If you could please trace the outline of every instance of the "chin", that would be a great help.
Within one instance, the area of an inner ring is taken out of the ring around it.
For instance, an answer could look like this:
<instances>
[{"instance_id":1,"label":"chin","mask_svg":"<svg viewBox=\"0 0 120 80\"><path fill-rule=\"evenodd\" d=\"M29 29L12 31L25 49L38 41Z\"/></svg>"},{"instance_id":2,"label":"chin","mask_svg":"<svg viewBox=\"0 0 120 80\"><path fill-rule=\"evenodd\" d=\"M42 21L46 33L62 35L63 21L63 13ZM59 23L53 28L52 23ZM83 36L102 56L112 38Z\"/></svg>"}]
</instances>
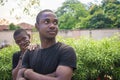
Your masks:
<instances>
[{"instance_id":1,"label":"chin","mask_svg":"<svg viewBox=\"0 0 120 80\"><path fill-rule=\"evenodd\" d=\"M50 36L52 37L47 37L47 39L55 39L55 36Z\"/></svg>"}]
</instances>

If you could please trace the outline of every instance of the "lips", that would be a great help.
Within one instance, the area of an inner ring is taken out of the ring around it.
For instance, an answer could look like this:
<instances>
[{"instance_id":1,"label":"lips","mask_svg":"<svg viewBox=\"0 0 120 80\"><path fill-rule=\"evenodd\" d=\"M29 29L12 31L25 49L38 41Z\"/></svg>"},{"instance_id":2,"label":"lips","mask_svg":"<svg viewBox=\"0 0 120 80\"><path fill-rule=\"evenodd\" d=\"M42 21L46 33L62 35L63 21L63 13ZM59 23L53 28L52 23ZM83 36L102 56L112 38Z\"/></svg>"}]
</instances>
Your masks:
<instances>
[{"instance_id":1,"label":"lips","mask_svg":"<svg viewBox=\"0 0 120 80\"><path fill-rule=\"evenodd\" d=\"M56 31L48 31L48 33L52 35L56 34Z\"/></svg>"}]
</instances>

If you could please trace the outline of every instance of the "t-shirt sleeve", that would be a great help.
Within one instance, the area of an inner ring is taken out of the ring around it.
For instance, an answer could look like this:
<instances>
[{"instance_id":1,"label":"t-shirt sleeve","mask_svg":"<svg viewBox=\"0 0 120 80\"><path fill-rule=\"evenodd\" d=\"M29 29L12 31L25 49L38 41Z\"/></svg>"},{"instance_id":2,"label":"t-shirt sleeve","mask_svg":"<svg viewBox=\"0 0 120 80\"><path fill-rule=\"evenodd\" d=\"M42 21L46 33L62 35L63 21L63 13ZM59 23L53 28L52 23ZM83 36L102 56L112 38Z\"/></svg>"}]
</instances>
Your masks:
<instances>
[{"instance_id":1,"label":"t-shirt sleeve","mask_svg":"<svg viewBox=\"0 0 120 80\"><path fill-rule=\"evenodd\" d=\"M73 48L71 47L65 47L62 51L60 59L60 64L58 65L63 65L68 66L72 68L74 69L72 70L76 69L76 54Z\"/></svg>"},{"instance_id":2,"label":"t-shirt sleeve","mask_svg":"<svg viewBox=\"0 0 120 80\"><path fill-rule=\"evenodd\" d=\"M27 51L24 55L22 63L22 67L25 68L29 68L30 67L29 62L29 55L30 51Z\"/></svg>"},{"instance_id":3,"label":"t-shirt sleeve","mask_svg":"<svg viewBox=\"0 0 120 80\"><path fill-rule=\"evenodd\" d=\"M19 57L20 55L16 53L14 53L12 57L12 69L13 69L18 65Z\"/></svg>"},{"instance_id":4,"label":"t-shirt sleeve","mask_svg":"<svg viewBox=\"0 0 120 80\"><path fill-rule=\"evenodd\" d=\"M27 50L27 51L24 55L22 63L22 67L25 68L33 68L34 67L35 59L36 61L35 57L39 49L39 47L37 48L36 49L31 51L29 50Z\"/></svg>"}]
</instances>

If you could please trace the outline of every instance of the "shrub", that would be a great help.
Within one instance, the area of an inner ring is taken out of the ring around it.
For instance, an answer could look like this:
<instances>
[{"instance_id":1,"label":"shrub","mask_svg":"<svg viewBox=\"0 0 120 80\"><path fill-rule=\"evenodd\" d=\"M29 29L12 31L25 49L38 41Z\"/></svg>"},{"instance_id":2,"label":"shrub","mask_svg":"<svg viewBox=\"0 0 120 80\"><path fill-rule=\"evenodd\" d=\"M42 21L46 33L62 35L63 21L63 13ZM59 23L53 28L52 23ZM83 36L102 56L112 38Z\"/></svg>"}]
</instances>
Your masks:
<instances>
[{"instance_id":1,"label":"shrub","mask_svg":"<svg viewBox=\"0 0 120 80\"><path fill-rule=\"evenodd\" d=\"M74 73L73 78L75 80L95 80L99 77L103 80L104 76L107 75L112 76L114 80L119 80L120 78L120 44L120 40L118 36L115 36L111 38L108 38L100 40L99 41L88 38L81 37L80 39L68 38L63 38L58 36L57 39L57 40L65 43L71 46L75 49L77 57L77 68ZM12 64L11 66L12 57L13 53L18 50L18 47L15 45L13 45L13 46L5 48L0 51L0 80L11 80L11 72ZM38 38L32 42L36 43L34 41L40 42L38 41L39 39L36 35L31 38L35 39L34 37Z\"/></svg>"},{"instance_id":2,"label":"shrub","mask_svg":"<svg viewBox=\"0 0 120 80\"><path fill-rule=\"evenodd\" d=\"M4 48L0 50L0 80L12 80L11 72L12 70L12 56L15 51L18 50L18 47L14 46L11 46Z\"/></svg>"},{"instance_id":3,"label":"shrub","mask_svg":"<svg viewBox=\"0 0 120 80\"><path fill-rule=\"evenodd\" d=\"M11 30L15 30L20 28L20 26L14 25L12 22L9 26L10 31Z\"/></svg>"}]
</instances>

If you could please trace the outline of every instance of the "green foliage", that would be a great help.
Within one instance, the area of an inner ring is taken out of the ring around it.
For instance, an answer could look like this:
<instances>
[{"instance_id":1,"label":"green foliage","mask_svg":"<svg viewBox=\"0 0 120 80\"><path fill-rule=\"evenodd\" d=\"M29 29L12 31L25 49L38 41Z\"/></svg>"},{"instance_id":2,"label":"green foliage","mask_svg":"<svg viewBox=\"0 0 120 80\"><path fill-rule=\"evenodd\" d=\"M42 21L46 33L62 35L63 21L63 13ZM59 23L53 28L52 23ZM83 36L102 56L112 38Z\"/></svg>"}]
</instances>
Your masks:
<instances>
[{"instance_id":1,"label":"green foliage","mask_svg":"<svg viewBox=\"0 0 120 80\"><path fill-rule=\"evenodd\" d=\"M100 10L101 9L100 6L94 5L92 5L89 10L91 15L95 13L95 12Z\"/></svg>"},{"instance_id":2,"label":"green foliage","mask_svg":"<svg viewBox=\"0 0 120 80\"><path fill-rule=\"evenodd\" d=\"M21 28L19 26L15 25L12 23L9 25L9 29L11 30L15 30Z\"/></svg>"},{"instance_id":3,"label":"green foliage","mask_svg":"<svg viewBox=\"0 0 120 80\"><path fill-rule=\"evenodd\" d=\"M92 29L96 29L109 28L120 28L120 1L118 0L103 0L101 5L91 4L90 6L88 4L86 7L85 5L81 3L77 0L66 0L63 4L56 12L59 18L59 23L60 29L90 29L88 28ZM87 8L88 6L90 7L87 10Z\"/></svg>"},{"instance_id":4,"label":"green foliage","mask_svg":"<svg viewBox=\"0 0 120 80\"><path fill-rule=\"evenodd\" d=\"M12 80L12 75L11 77L12 72L11 74L12 66L12 56L15 51L18 50L18 47L14 46L10 46L5 48L4 48L0 50L0 80Z\"/></svg>"},{"instance_id":5,"label":"green foliage","mask_svg":"<svg viewBox=\"0 0 120 80\"><path fill-rule=\"evenodd\" d=\"M107 15L113 22L113 24L112 24L115 28L119 28L120 26L120 1L116 0L106 0L105 4L104 2L102 6L104 9L105 15ZM103 0L103 1L104 1L105 0Z\"/></svg>"},{"instance_id":6,"label":"green foliage","mask_svg":"<svg viewBox=\"0 0 120 80\"><path fill-rule=\"evenodd\" d=\"M96 12L92 15L90 15L86 18L82 19L81 23L77 23L79 24L75 25L79 27L79 29L102 29L109 28L113 28L113 25L112 27L113 22L110 18L103 14L103 12L99 11L101 12Z\"/></svg>"},{"instance_id":7,"label":"green foliage","mask_svg":"<svg viewBox=\"0 0 120 80\"><path fill-rule=\"evenodd\" d=\"M97 78L98 76L102 76L100 77L103 78L105 74L110 75L115 79L113 80L119 80L120 78L120 53L120 41L119 36L114 36L110 38L106 38L98 41L99 40L94 40L89 38L81 37L77 39L71 38L64 38L60 36L57 36L57 41L59 41L67 44L71 46L75 49L77 57L77 69L75 71L73 76L74 80L93 80ZM14 46L7 47L0 50L0 80L11 80L11 76L12 62L12 56L14 52L19 50L19 49L16 45L12 45ZM34 34L33 36L32 34L32 43L38 43L39 45L39 39L38 34Z\"/></svg>"},{"instance_id":8,"label":"green foliage","mask_svg":"<svg viewBox=\"0 0 120 80\"><path fill-rule=\"evenodd\" d=\"M87 28L98 29L107 28L111 28L112 26L111 27L112 21L112 20L106 16L104 14L100 12L101 13L97 12L99 13L94 13L89 20L89 26L87 26Z\"/></svg>"},{"instance_id":9,"label":"green foliage","mask_svg":"<svg viewBox=\"0 0 120 80\"><path fill-rule=\"evenodd\" d=\"M87 16L87 18L85 19L81 19L84 20L76 25L81 27L78 28L82 29L80 28L90 29L88 28L95 29L110 28L119 28L120 26L120 19L119 21L120 15L119 15L120 13L120 9L119 11L120 7L120 4L119 6L120 2L120 1L114 0L103 0L102 3L103 1L102 5L97 6L99 5L91 5L91 7L89 9L91 15Z\"/></svg>"},{"instance_id":10,"label":"green foliage","mask_svg":"<svg viewBox=\"0 0 120 80\"><path fill-rule=\"evenodd\" d=\"M66 2L64 2L62 7L58 8L58 10L56 12L57 16L58 14L59 20L59 25L60 29L75 29L79 27L76 27L76 24L79 22L81 22L81 18L86 17L88 14L88 12L82 3L81 3L77 0L66 0Z\"/></svg>"},{"instance_id":11,"label":"green foliage","mask_svg":"<svg viewBox=\"0 0 120 80\"><path fill-rule=\"evenodd\" d=\"M64 42L74 47L75 50L77 54L77 70L75 72L74 76L74 80L96 80L96 77L97 79L99 75L100 76L102 80L103 80L105 74L112 76L114 80L119 80L120 78L120 62L119 64L120 58L120 45L117 44L120 44L120 41L118 36L115 36L111 38L107 38L97 41L92 39L81 37L80 39L76 39L70 38L64 39L60 38L60 41Z\"/></svg>"}]
</instances>

